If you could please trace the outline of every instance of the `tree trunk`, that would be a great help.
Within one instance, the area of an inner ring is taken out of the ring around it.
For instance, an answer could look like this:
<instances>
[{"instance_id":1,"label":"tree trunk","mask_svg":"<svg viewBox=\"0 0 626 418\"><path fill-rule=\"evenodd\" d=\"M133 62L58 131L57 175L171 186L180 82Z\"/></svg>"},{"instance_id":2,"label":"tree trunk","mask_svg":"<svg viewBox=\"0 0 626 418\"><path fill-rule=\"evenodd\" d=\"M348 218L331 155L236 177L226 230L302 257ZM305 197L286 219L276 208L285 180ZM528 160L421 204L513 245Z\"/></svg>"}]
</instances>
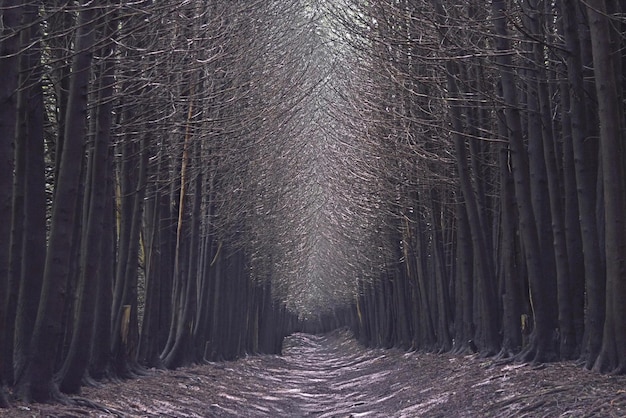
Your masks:
<instances>
[{"instance_id":1,"label":"tree trunk","mask_svg":"<svg viewBox=\"0 0 626 418\"><path fill-rule=\"evenodd\" d=\"M499 345L497 334L497 310L495 270L488 248L487 228L482 219L476 199L476 193L472 185L466 143L463 133L465 131L462 121L461 109L457 103L460 98L456 79L459 75L456 64L449 59L446 63L448 92L452 101L450 107L456 156L456 164L459 177L459 181L468 218L471 234L475 274L477 285L480 315L476 324L476 342L485 355L498 353Z\"/></svg>"},{"instance_id":2,"label":"tree trunk","mask_svg":"<svg viewBox=\"0 0 626 418\"><path fill-rule=\"evenodd\" d=\"M589 19L600 125L600 143L601 147L605 212L605 240L607 280L606 287L606 315L601 349L593 369L603 372L626 373L626 218L626 185L625 181L626 151L624 144L624 121L623 109L621 105L622 95L618 88L615 60L620 56L617 49L612 42L610 32L612 23L607 13L607 4L605 0L589 0L587 4Z\"/></svg>"},{"instance_id":3,"label":"tree trunk","mask_svg":"<svg viewBox=\"0 0 626 418\"><path fill-rule=\"evenodd\" d=\"M501 151L499 165L500 169L501 237L500 252L499 256L502 260L502 272L504 285L503 304L503 339L500 357L511 357L522 349L521 298L522 286L517 264L516 235L516 228L517 222L512 174L509 169L509 151L507 146L503 145ZM506 135L506 128L501 134Z\"/></svg>"},{"instance_id":4,"label":"tree trunk","mask_svg":"<svg viewBox=\"0 0 626 418\"><path fill-rule=\"evenodd\" d=\"M521 119L518 104L518 94L513 71L513 65L509 54L510 46L506 17L506 5L504 0L493 0L492 5L492 19L495 29L496 36L495 40L496 50L500 52L496 58L498 64L502 86L503 98L506 105L505 112L509 133L509 142L511 151L516 200L519 214L520 230L523 241L529 278L530 290L532 295L535 326L531 337L531 341L525 356L537 362L552 361L557 358L554 341L554 333L557 326L556 309L548 283L554 283L554 277L544 277L550 275L550 271L544 267L541 251L541 246L532 205L528 160L523 141Z\"/></svg>"},{"instance_id":5,"label":"tree trunk","mask_svg":"<svg viewBox=\"0 0 626 418\"><path fill-rule=\"evenodd\" d=\"M22 248L20 252L21 263L19 279L19 290L16 309L13 359L15 380L17 381L27 363L28 350L35 322L44 272L46 245L46 205L45 182L44 141L44 100L41 82L43 71L41 60L41 30L38 24L33 23L24 33L24 45L31 45L21 56L20 69L20 85L24 87L18 92L18 122L16 130L16 172L23 173L23 229ZM37 5L28 6L27 11L33 22L39 17Z\"/></svg>"},{"instance_id":6,"label":"tree trunk","mask_svg":"<svg viewBox=\"0 0 626 418\"><path fill-rule=\"evenodd\" d=\"M455 329L454 346L455 352L460 354L473 351L471 341L473 341L475 333L474 318L474 288L473 283L474 272L473 253L471 237L471 230L467 216L466 206L461 202L458 201L456 211L457 225L457 249L456 278L456 295L454 304L456 308L455 319Z\"/></svg>"},{"instance_id":7,"label":"tree trunk","mask_svg":"<svg viewBox=\"0 0 626 418\"><path fill-rule=\"evenodd\" d=\"M437 309L438 314L437 319L437 338L440 351L447 352L452 348L452 343L449 331L449 326L451 322L449 309L451 309L447 278L444 259L443 236L444 225L441 216L441 203L439 200L441 195L433 188L430 195L431 211L431 222L433 233L432 239L433 249L433 255L434 280L436 281Z\"/></svg>"},{"instance_id":8,"label":"tree trunk","mask_svg":"<svg viewBox=\"0 0 626 418\"><path fill-rule=\"evenodd\" d=\"M175 331L174 341L170 351L163 356L163 361L166 367L171 368L175 368L180 366L189 361L190 350L193 345L191 339L193 326L197 305L197 282L198 270L201 220L200 219L202 199L203 181L201 170L196 171L194 195L192 210L190 246L187 262L188 264L184 292L180 300L180 312L176 326ZM194 145L196 149L196 156L195 160L198 167L200 166L200 143L196 142Z\"/></svg>"},{"instance_id":9,"label":"tree trunk","mask_svg":"<svg viewBox=\"0 0 626 418\"><path fill-rule=\"evenodd\" d=\"M95 8L93 4L84 4L79 13L75 44L76 54L73 59L65 139L53 207L43 286L39 308L31 342L29 362L16 385L17 391L23 399L41 402L49 401L57 396L58 389L53 380L54 363L58 345L62 337L63 326L62 315L65 305L65 294L70 262L71 241L76 217L75 211L83 156L83 149L86 133L88 87L92 57L92 48L95 39L94 32L90 26L95 15Z\"/></svg>"},{"instance_id":10,"label":"tree trunk","mask_svg":"<svg viewBox=\"0 0 626 418\"><path fill-rule=\"evenodd\" d=\"M115 206L113 149L109 148L108 166L106 182L103 186L106 199L104 212L100 260L100 268L98 272L96 298L94 303L95 315L91 333L91 346L89 366L89 373L92 378L101 379L112 375L110 346L111 347L112 290L114 286L115 258L115 221L116 217Z\"/></svg>"},{"instance_id":11,"label":"tree trunk","mask_svg":"<svg viewBox=\"0 0 626 418\"><path fill-rule=\"evenodd\" d=\"M583 251L586 301L583 346L581 350L581 359L585 361L587 369L592 367L600 350L605 313L605 280L596 213L596 191L597 165L596 161L598 153L596 141L589 140L592 134L587 123L589 113L593 113L585 99L587 95L584 84L581 42L579 38L577 12L580 6L573 7L562 0L560 8L563 14L564 31L567 49L567 73L569 82L572 141Z\"/></svg>"},{"instance_id":12,"label":"tree trunk","mask_svg":"<svg viewBox=\"0 0 626 418\"><path fill-rule=\"evenodd\" d=\"M419 298L418 304L420 308L420 333L419 344L420 348L433 349L436 343L435 328L431 306L433 303L428 290L428 278L430 277L427 266L429 256L427 253L427 247L425 233L425 225L426 221L418 210L414 210L416 219L415 236L415 275L415 279L417 283ZM414 201L415 207L419 207L420 203L417 193Z\"/></svg>"},{"instance_id":13,"label":"tree trunk","mask_svg":"<svg viewBox=\"0 0 626 418\"><path fill-rule=\"evenodd\" d=\"M12 292L9 292L9 264L12 222L9 216L12 212L14 164L14 153L13 149L17 116L17 97L20 39L19 32L15 30L20 26L23 9L22 0L1 0L3 29L0 33L0 72L4 81L0 84L0 211L6 218L0 224L0 389L13 375L12 361L7 361L12 355L12 347L13 335L9 335L14 327L14 312L9 316L8 307ZM0 399L0 404L4 404L4 399Z\"/></svg>"},{"instance_id":14,"label":"tree trunk","mask_svg":"<svg viewBox=\"0 0 626 418\"><path fill-rule=\"evenodd\" d=\"M125 248L127 252L124 265L120 265L117 270L112 313L112 341L111 350L113 358L113 365L116 375L123 377L133 376L135 371L139 371L137 361L138 338L138 299L137 290L140 235L143 216L144 199L147 177L149 142L150 133L146 131L142 135L141 143L138 147L139 151L137 159L139 164L136 182L131 193L132 201L125 204L132 204L132 209L124 214L130 218L126 220L127 231L125 235L119 237L121 249L122 240L126 239ZM130 171L123 171L121 175L125 177L130 175ZM130 160L131 154L125 154L123 159ZM126 170L131 170L131 165L125 165ZM125 146L127 153L132 151Z\"/></svg>"},{"instance_id":15,"label":"tree trunk","mask_svg":"<svg viewBox=\"0 0 626 418\"><path fill-rule=\"evenodd\" d=\"M544 63L545 57L544 47L540 43L534 42L532 46L533 62L535 63L530 82L533 86L529 89L536 92L536 99L539 122L543 161L546 177L551 228L546 224L546 250L542 250L543 255L548 254L547 248L553 249L554 258L552 259L556 270L556 292L558 299L559 350L560 358L569 359L573 358L576 348L576 340L572 314L572 297L571 280L565 233L564 212L562 201L562 186L555 152L556 148L552 126L552 112L547 82L547 74ZM540 1L534 6L526 3L526 14L529 27L534 37L545 41L546 38L542 30L546 22L540 17L543 12Z\"/></svg>"},{"instance_id":16,"label":"tree trunk","mask_svg":"<svg viewBox=\"0 0 626 418\"><path fill-rule=\"evenodd\" d=\"M145 205L144 229L143 233L146 251L145 258L145 278L146 282L144 316L141 329L138 353L138 362L145 367L162 367L160 357L159 325L160 312L162 308L160 303L161 283L164 275L161 271L161 262L160 241L165 238L165 232L160 230L161 220L161 207L160 203L161 193L158 186L159 180L159 175L162 171L160 166L154 174L157 178L156 184L149 190ZM161 156L160 165L162 165L165 158Z\"/></svg>"},{"instance_id":17,"label":"tree trunk","mask_svg":"<svg viewBox=\"0 0 626 418\"><path fill-rule=\"evenodd\" d=\"M563 203L564 207L564 216L565 236L569 273L571 278L572 318L575 337L575 346L580 356L584 332L585 310L585 266L581 227L582 219L579 209L579 198L577 194L576 165L574 154L573 125L572 121L573 111L570 94L570 85L567 79L561 79L559 83L559 92L561 101L560 118L561 118L563 183L564 197ZM558 20L558 32L562 34L567 38L566 25L562 2L557 2L558 13L563 17ZM567 74L569 70L566 63L570 55L577 51L569 51L557 67L558 72ZM565 5L566 9L571 9L570 5Z\"/></svg>"},{"instance_id":18,"label":"tree trunk","mask_svg":"<svg viewBox=\"0 0 626 418\"><path fill-rule=\"evenodd\" d=\"M87 212L83 242L81 246L78 283L72 336L68 352L59 374L60 390L66 393L78 393L81 385L82 379L88 367L92 341L90 331L96 314L95 305L99 284L97 280L103 278L98 274L101 261L103 228L107 200L108 200L106 185L110 164L108 158L111 139L112 113L112 102L115 66L113 59L104 59L100 76L100 87L97 107L94 145L91 151L87 170L90 174L89 192L85 194L86 200L83 206ZM114 23L108 22L103 38L108 39L113 35ZM114 43L104 50L103 57L112 57Z\"/></svg>"}]
</instances>

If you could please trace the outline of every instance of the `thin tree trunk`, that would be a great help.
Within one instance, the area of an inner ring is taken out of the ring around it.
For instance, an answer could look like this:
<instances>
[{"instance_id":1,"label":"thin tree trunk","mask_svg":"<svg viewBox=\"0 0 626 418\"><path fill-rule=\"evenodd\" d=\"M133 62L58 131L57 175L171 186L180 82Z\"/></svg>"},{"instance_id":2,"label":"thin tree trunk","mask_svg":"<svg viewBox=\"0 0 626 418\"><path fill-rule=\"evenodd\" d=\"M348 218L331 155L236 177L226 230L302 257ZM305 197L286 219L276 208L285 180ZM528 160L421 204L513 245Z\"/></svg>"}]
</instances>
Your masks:
<instances>
[{"instance_id":1,"label":"thin tree trunk","mask_svg":"<svg viewBox=\"0 0 626 418\"><path fill-rule=\"evenodd\" d=\"M517 224L512 175L509 170L509 152L508 147L502 146L499 165L500 169L500 180L501 220L500 224L502 232L501 244L502 272L504 284L503 305L503 337L502 348L500 356L505 357L512 356L522 348L521 321L521 295L522 287L520 281L520 275L517 268L516 245L516 228Z\"/></svg>"},{"instance_id":2,"label":"thin tree trunk","mask_svg":"<svg viewBox=\"0 0 626 418\"><path fill-rule=\"evenodd\" d=\"M158 186L159 175L162 171L161 166L166 159L161 155L159 166L156 171L157 184L149 190L145 205L144 234L146 244L145 265L145 272L146 282L144 316L139 343L138 356L139 363L146 367L162 367L160 358L159 321L161 308L161 283L164 275L161 269L161 262L160 241L165 238L165 231L160 231L161 219L160 191Z\"/></svg>"},{"instance_id":3,"label":"thin tree trunk","mask_svg":"<svg viewBox=\"0 0 626 418\"><path fill-rule=\"evenodd\" d=\"M418 340L421 348L433 349L436 341L435 332L435 327L433 317L433 310L431 309L432 301L428 289L428 279L429 275L427 265L427 261L430 257L427 253L427 247L425 235L425 221L419 211L415 210L416 221L415 236L416 278L419 297L419 304L421 312L420 319L421 338ZM416 193L415 202L415 206L418 207L420 203L419 198Z\"/></svg>"},{"instance_id":4,"label":"thin tree trunk","mask_svg":"<svg viewBox=\"0 0 626 418\"><path fill-rule=\"evenodd\" d=\"M432 243L433 245L433 257L434 279L436 282L436 290L438 311L437 320L437 338L440 351L447 352L452 348L452 343L449 331L450 317L449 311L450 307L447 278L445 267L443 243L443 221L441 217L441 203L439 200L441 195L433 188L430 193L431 213L431 219L433 231Z\"/></svg>"},{"instance_id":5,"label":"thin tree trunk","mask_svg":"<svg viewBox=\"0 0 626 418\"><path fill-rule=\"evenodd\" d=\"M135 184L135 188L132 192L132 210L128 213L130 217L127 221L128 231L126 236L121 236L120 240L127 239L126 247L127 253L125 266L118 266L119 275L116 281L112 314L112 342L111 349L115 371L120 376L132 376L139 368L137 362L138 334L138 306L137 283L140 234L143 215L144 200L147 177L149 142L150 133L144 132L139 147L137 180ZM129 158L130 154L123 157ZM130 173L123 173L124 176Z\"/></svg>"},{"instance_id":6,"label":"thin tree trunk","mask_svg":"<svg viewBox=\"0 0 626 418\"><path fill-rule=\"evenodd\" d=\"M471 244L471 230L468 219L465 204L458 202L457 204L456 213L458 229L457 234L457 251L456 288L455 307L456 305L454 348L456 352L460 354L473 351L472 342L475 334L474 317L473 313L474 309L474 293L473 278L474 274L473 251Z\"/></svg>"}]
</instances>

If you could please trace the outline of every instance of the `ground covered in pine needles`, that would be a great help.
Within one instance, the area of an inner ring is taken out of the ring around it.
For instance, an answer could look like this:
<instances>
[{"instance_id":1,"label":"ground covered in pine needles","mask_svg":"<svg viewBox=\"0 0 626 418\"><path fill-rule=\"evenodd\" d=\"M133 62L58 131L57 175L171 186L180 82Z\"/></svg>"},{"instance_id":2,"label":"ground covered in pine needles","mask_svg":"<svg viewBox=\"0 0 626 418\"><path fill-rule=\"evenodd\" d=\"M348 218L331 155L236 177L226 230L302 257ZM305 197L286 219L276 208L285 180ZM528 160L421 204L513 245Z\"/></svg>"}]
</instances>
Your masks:
<instances>
[{"instance_id":1,"label":"ground covered in pine needles","mask_svg":"<svg viewBox=\"0 0 626 418\"><path fill-rule=\"evenodd\" d=\"M84 388L83 397L91 402L77 401L75 405L51 405L14 403L12 408L0 410L0 417L106 417L110 416L133 417L447 417L626 417L626 377L605 376L584 370L572 363L559 363L536 366L514 363L500 366L492 360L471 356L440 355L425 353L408 353L398 350L373 350L361 348L347 332L341 331L322 336L296 334L286 339L283 356L254 356L232 362L214 363L171 371L152 370L147 377L119 383L109 383L97 388Z\"/></svg>"}]
</instances>

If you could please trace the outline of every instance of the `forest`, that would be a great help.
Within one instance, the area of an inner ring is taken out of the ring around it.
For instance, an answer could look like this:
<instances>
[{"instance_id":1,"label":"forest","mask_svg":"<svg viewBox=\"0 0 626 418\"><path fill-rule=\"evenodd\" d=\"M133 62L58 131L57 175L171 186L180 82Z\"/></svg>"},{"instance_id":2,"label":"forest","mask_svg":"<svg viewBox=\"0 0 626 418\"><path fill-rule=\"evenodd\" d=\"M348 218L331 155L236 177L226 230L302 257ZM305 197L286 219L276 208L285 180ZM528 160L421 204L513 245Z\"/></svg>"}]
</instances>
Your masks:
<instances>
[{"instance_id":1,"label":"forest","mask_svg":"<svg viewBox=\"0 0 626 418\"><path fill-rule=\"evenodd\" d=\"M626 374L626 122L624 110L626 63L626 0L231 0L0 0L0 267L0 406L8 407L13 399L28 402L61 401L98 381L139 377L149 368L168 369L210 361L230 360L249 354L280 353L284 337L296 331L320 332L346 326L363 346L482 356L536 363L576 360L580 367L607 374Z\"/></svg>"}]
</instances>

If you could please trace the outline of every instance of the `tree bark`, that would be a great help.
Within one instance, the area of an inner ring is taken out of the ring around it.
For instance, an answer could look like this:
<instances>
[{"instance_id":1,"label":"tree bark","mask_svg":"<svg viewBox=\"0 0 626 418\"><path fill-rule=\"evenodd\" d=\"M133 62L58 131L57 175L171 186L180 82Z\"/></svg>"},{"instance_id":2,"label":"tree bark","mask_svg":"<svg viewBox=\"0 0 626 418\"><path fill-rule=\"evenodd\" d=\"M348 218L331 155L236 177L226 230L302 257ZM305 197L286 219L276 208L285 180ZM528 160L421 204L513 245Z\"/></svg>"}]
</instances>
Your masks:
<instances>
[{"instance_id":1,"label":"tree bark","mask_svg":"<svg viewBox=\"0 0 626 418\"><path fill-rule=\"evenodd\" d=\"M52 213L51 226L45 265L43 287L36 321L31 341L29 362L16 385L18 394L26 400L45 402L54 399L58 394L58 389L53 380L54 363L58 345L62 337L63 328L62 315L65 305L65 294L70 263L71 242L76 216L75 212L83 155L83 148L86 132L88 88L92 56L92 49L95 39L94 32L90 26L95 14L94 4L84 4L79 13L75 45L76 54L73 59L65 139Z\"/></svg>"},{"instance_id":2,"label":"tree bark","mask_svg":"<svg viewBox=\"0 0 626 418\"><path fill-rule=\"evenodd\" d=\"M625 217L626 209L626 151L624 143L624 117L621 103L622 95L618 88L615 60L620 56L617 49L611 39L611 20L607 12L607 2L603 0L588 0L587 5L589 20L600 125L600 139L605 210L606 285L606 315L601 349L593 369L603 372L626 373L626 221Z\"/></svg>"},{"instance_id":3,"label":"tree bark","mask_svg":"<svg viewBox=\"0 0 626 418\"><path fill-rule=\"evenodd\" d=\"M594 113L588 104L584 81L581 41L578 31L578 18L580 5L573 6L561 0L561 7L566 45L568 50L567 59L567 72L569 85L572 140L574 163L583 251L586 299L585 303L584 334L581 350L581 359L586 362L587 369L592 367L600 350L605 313L605 279L596 214L596 201L597 155L597 141L591 139L592 133L587 123L590 113Z\"/></svg>"},{"instance_id":4,"label":"tree bark","mask_svg":"<svg viewBox=\"0 0 626 418\"><path fill-rule=\"evenodd\" d=\"M106 199L104 212L100 260L100 268L98 272L96 295L94 304L95 314L91 334L91 346L89 366L89 373L92 378L102 379L109 376L113 377L110 348L111 344L112 292L114 285L114 263L109 261L115 260L115 250L114 246L115 238L115 199L113 174L114 172L113 149L109 147L109 162L106 181L104 185Z\"/></svg>"},{"instance_id":5,"label":"tree bark","mask_svg":"<svg viewBox=\"0 0 626 418\"><path fill-rule=\"evenodd\" d=\"M85 231L81 246L79 268L79 277L72 334L69 350L59 374L60 388L63 393L78 393L89 363L92 341L90 331L96 314L95 305L99 283L102 278L99 274L100 265L103 260L101 256L106 204L108 198L106 185L110 166L108 158L111 139L112 115L112 99L114 88L114 78L115 66L112 57L115 43L111 43L104 51L104 60L100 74L100 86L97 106L94 144L91 150L87 169L90 174L90 184L83 207L86 212ZM113 34L115 21L107 23L103 39L109 39Z\"/></svg>"},{"instance_id":6,"label":"tree bark","mask_svg":"<svg viewBox=\"0 0 626 418\"><path fill-rule=\"evenodd\" d=\"M548 206L551 227L544 225L546 229L545 245L542 254L555 254L551 260L556 272L556 283L550 285L551 288L556 285L555 289L548 289L552 293L556 292L558 299L559 351L560 358L569 359L573 358L576 347L576 340L572 314L573 310L572 301L571 278L569 268L569 262L566 243L562 189L557 160L555 153L556 148L552 126L550 95L548 89L547 72L545 66L545 53L541 44L534 41L532 48L532 59L535 64L531 77L529 81L532 85L529 90L536 92L536 98L538 122L537 126L541 128L540 134L542 151L541 152L547 183L547 196ZM532 5L526 1L525 7L529 30L535 39L547 40L542 30L546 22L540 17L543 12L542 1Z\"/></svg>"},{"instance_id":7,"label":"tree bark","mask_svg":"<svg viewBox=\"0 0 626 418\"><path fill-rule=\"evenodd\" d=\"M46 245L46 205L45 182L44 141L44 97L41 82L43 71L41 60L42 49L41 30L35 22L39 15L38 6L27 6L27 12L31 17L33 23L24 32L24 45L31 45L20 57L20 85L24 87L18 92L18 122L16 130L16 164L24 167L16 167L16 172L23 173L23 218L20 260L19 277L19 289L16 309L13 358L15 381L23 372L23 368L27 363L29 345L35 322L44 272Z\"/></svg>"},{"instance_id":8,"label":"tree bark","mask_svg":"<svg viewBox=\"0 0 626 418\"><path fill-rule=\"evenodd\" d=\"M138 165L138 171L134 189L130 191L132 199L126 203L132 205L131 210L124 215L129 216L126 222L128 230L125 236L120 236L118 240L126 239L126 260L124 266L118 266L116 280L112 313L112 341L111 350L113 357L113 365L116 375L123 377L132 377L139 368L137 362L137 352L139 339L138 324L138 297L137 290L140 238L140 234L143 216L144 200L147 178L149 144L150 133L146 131L143 135L139 146ZM130 171L122 171L121 176L130 176ZM130 159L130 154L123 155L126 160ZM128 163L125 170L130 170ZM124 148L129 152L130 148Z\"/></svg>"},{"instance_id":9,"label":"tree bark","mask_svg":"<svg viewBox=\"0 0 626 418\"><path fill-rule=\"evenodd\" d=\"M519 215L520 231L523 241L532 299L535 325L529 346L524 356L538 362L552 361L557 358L554 341L554 335L557 325L555 304L545 283L554 282L554 277L544 277L551 272L545 268L542 260L541 247L534 211L532 207L531 189L529 179L528 157L524 146L520 113L518 102L518 94L513 71L514 66L508 53L511 50L506 18L506 5L504 0L493 0L492 5L492 20L496 35L495 42L498 53L496 60L500 67L499 71L502 84L503 98L506 106L505 113L509 135L515 192Z\"/></svg>"},{"instance_id":10,"label":"tree bark","mask_svg":"<svg viewBox=\"0 0 626 418\"><path fill-rule=\"evenodd\" d=\"M191 341L193 325L193 320L195 316L197 307L197 289L200 235L200 228L201 224L200 219L202 199L203 181L203 177L199 169L195 174L194 190L192 210L191 229L189 256L187 260L188 265L185 283L184 293L178 302L182 305L177 307L180 311L175 330L174 342L169 352L162 356L165 366L169 368L176 368L188 362L193 342ZM198 167L200 166L200 143L196 142L194 145L196 149L195 161Z\"/></svg>"},{"instance_id":11,"label":"tree bark","mask_svg":"<svg viewBox=\"0 0 626 418\"><path fill-rule=\"evenodd\" d=\"M17 116L17 97L20 39L18 30L23 11L22 0L2 0L0 4L2 11L3 28L0 34L0 72L2 79L0 86L0 213L7 217L12 213L14 162L14 153L13 149ZM13 349L8 347L12 342L14 336L8 334L13 328L13 315L8 316L8 307L10 295L9 288L9 268L11 225L11 219L9 218L0 223L0 389L12 376L12 361L7 361Z\"/></svg>"}]
</instances>

